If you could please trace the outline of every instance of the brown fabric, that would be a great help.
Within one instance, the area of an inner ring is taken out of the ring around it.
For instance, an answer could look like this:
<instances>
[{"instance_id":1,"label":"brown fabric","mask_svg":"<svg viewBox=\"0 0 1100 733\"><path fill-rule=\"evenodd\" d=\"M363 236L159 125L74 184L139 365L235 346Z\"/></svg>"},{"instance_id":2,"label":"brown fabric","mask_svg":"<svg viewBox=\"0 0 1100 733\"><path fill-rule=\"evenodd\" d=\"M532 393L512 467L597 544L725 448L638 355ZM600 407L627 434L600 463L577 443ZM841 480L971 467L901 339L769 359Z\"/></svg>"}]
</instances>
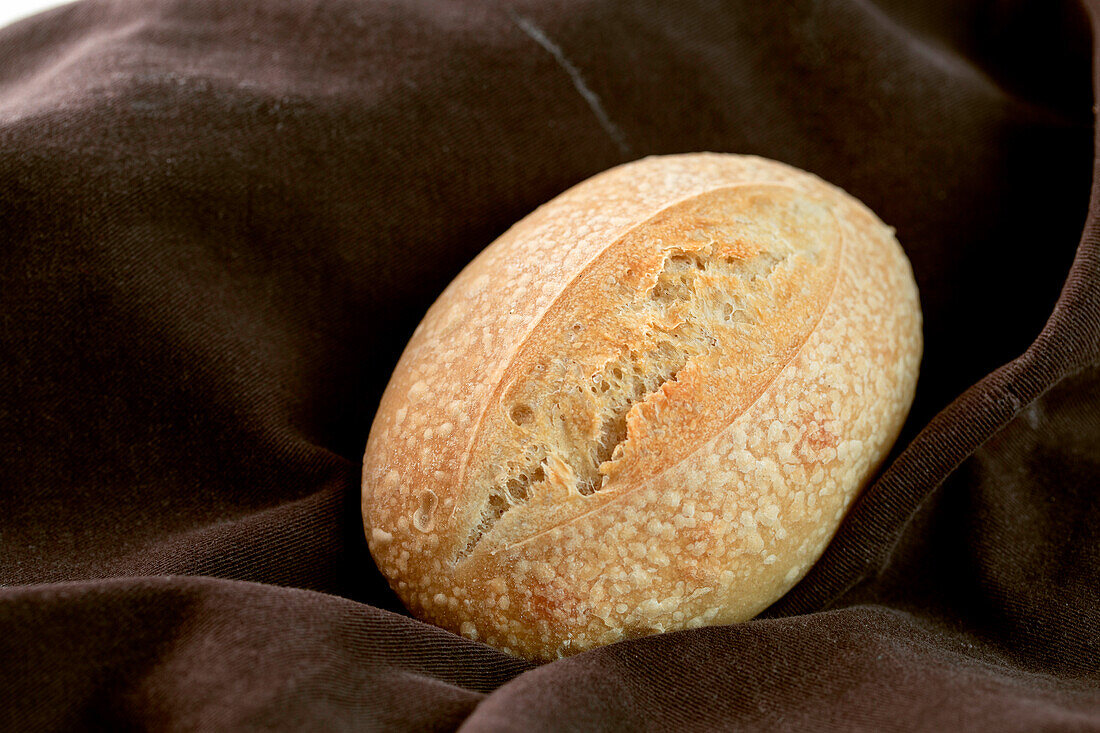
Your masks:
<instances>
[{"instance_id":1,"label":"brown fabric","mask_svg":"<svg viewBox=\"0 0 1100 733\"><path fill-rule=\"evenodd\" d=\"M1071 0L705 2L241 0L85 1L0 29L0 603L0 728L619 730L1100 730L1100 224L1100 193L1094 193L1091 13ZM536 668L407 617L374 568L359 529L358 468L374 408L402 346L431 300L467 261L511 223L573 183L639 155L700 150L763 154L815 172L861 198L896 228L917 272L925 314L926 354L916 404L894 455L807 579L756 622L639 639Z\"/></svg>"}]
</instances>

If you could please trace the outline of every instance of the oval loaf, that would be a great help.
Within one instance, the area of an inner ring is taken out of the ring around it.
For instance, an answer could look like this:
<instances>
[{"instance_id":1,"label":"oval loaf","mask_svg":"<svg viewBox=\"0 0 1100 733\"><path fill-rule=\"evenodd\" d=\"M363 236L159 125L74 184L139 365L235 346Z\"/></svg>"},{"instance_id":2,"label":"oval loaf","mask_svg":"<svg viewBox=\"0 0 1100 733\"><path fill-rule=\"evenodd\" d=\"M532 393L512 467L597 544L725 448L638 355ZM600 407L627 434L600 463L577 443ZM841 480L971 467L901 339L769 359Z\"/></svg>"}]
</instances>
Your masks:
<instances>
[{"instance_id":1,"label":"oval loaf","mask_svg":"<svg viewBox=\"0 0 1100 733\"><path fill-rule=\"evenodd\" d=\"M363 476L363 511L371 555L409 609L422 619L529 659L551 659L624 638L750 619L790 589L819 557L850 505L890 450L912 402L922 348L920 303L909 263L890 229L853 197L807 173L763 158L720 154L694 154L649 158L612 169L571 188L514 225L459 274L428 312L402 355L375 417L366 451Z\"/></svg>"}]
</instances>

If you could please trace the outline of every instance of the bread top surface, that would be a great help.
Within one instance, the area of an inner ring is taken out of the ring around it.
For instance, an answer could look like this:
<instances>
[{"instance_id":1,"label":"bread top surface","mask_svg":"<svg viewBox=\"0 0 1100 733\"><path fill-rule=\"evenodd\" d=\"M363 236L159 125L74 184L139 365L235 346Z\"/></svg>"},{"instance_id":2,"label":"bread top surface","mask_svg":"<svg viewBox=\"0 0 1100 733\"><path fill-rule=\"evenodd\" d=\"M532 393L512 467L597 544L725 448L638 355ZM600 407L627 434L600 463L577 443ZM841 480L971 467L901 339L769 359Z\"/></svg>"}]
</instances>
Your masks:
<instances>
[{"instance_id":1,"label":"bread top surface","mask_svg":"<svg viewBox=\"0 0 1100 733\"><path fill-rule=\"evenodd\" d=\"M372 554L412 611L436 623L533 657L547 657L636 634L684 627L710 613L707 624L755 614L793 584L820 552L852 497L893 442L912 397L920 351L919 305L907 262L889 230L857 201L808 174L762 158L701 154L644 159L606 172L576 186L520 221L470 264L431 307L400 360L372 427L364 465L364 511ZM694 494L706 521L668 531ZM815 503L829 482L819 513L790 507L798 488ZM777 403L808 396L817 396L786 415ZM759 541L757 513L779 530ZM729 573L758 555L755 574ZM858 455L839 457L837 447L859 443ZM766 430L758 446L748 445L751 429ZM715 549L712 564L699 559Z\"/></svg>"}]
</instances>

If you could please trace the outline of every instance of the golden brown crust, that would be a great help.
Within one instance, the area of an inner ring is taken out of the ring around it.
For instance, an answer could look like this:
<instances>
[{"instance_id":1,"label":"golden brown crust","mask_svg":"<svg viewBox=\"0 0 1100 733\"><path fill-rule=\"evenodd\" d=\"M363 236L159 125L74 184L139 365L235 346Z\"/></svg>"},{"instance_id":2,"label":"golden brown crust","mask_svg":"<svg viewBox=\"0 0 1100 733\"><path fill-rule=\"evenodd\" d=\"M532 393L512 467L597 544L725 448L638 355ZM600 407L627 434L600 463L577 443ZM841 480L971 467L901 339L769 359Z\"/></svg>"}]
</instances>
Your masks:
<instances>
[{"instance_id":1,"label":"golden brown crust","mask_svg":"<svg viewBox=\"0 0 1100 733\"><path fill-rule=\"evenodd\" d=\"M651 158L615 168L574 187L519 222L472 262L442 294L415 332L381 401L364 461L363 508L372 555L410 610L427 620L526 657L546 659L635 635L751 618L796 583L821 553L848 506L895 440L913 396L921 348L919 302L909 265L890 230L857 201L807 173L762 158L698 154Z\"/></svg>"}]
</instances>

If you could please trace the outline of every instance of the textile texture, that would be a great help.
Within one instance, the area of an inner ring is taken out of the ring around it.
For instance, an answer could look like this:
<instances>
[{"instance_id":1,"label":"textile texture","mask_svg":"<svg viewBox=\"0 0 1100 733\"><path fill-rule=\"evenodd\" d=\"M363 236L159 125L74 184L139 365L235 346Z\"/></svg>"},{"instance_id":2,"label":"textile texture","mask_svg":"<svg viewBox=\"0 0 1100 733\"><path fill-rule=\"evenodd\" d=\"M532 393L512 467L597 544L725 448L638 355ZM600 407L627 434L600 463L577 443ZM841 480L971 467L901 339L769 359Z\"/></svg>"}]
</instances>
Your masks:
<instances>
[{"instance_id":1,"label":"textile texture","mask_svg":"<svg viewBox=\"0 0 1100 733\"><path fill-rule=\"evenodd\" d=\"M1100 730L1100 200L1094 182L1094 7L1069 0L871 0L717 1L81 0L0 30L0 729L559 730ZM434 297L475 254L533 208L594 173L644 155L706 150L758 154L804 168L853 193L893 226L913 265L924 308L925 354L915 404L897 446L808 577L756 621L650 637L535 666L409 618L376 569L363 540L359 503L360 461L374 410L403 346Z\"/></svg>"}]
</instances>

